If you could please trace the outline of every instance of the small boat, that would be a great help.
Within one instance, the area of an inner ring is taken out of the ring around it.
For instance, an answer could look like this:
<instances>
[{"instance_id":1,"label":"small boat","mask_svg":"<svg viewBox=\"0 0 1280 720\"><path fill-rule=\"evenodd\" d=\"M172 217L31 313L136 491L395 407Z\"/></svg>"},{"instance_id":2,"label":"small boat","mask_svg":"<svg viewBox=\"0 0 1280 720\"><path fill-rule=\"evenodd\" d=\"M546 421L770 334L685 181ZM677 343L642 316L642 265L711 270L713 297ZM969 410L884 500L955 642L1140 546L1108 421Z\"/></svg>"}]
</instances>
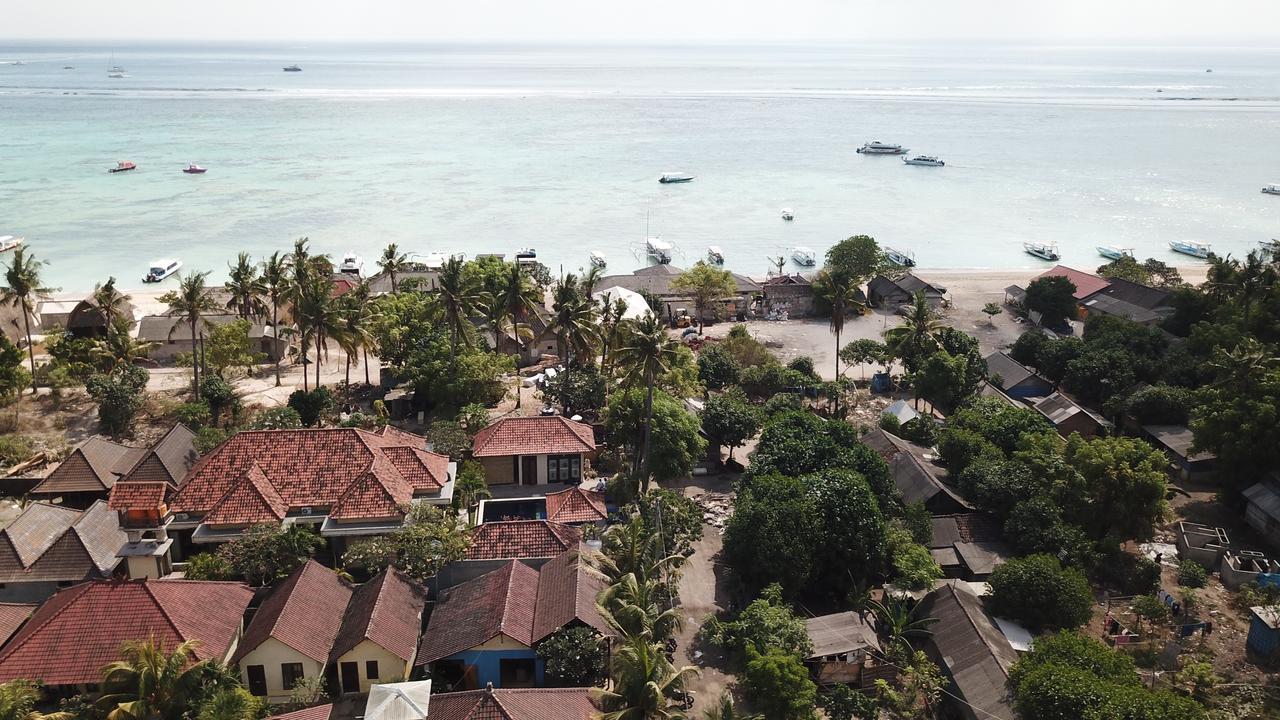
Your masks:
<instances>
[{"instance_id":1,"label":"small boat","mask_svg":"<svg viewBox=\"0 0 1280 720\"><path fill-rule=\"evenodd\" d=\"M1107 245L1105 246L1097 246L1097 250L1100 255L1111 260L1119 260L1126 257L1133 259L1134 255L1133 249L1112 245Z\"/></svg>"},{"instance_id":2,"label":"small boat","mask_svg":"<svg viewBox=\"0 0 1280 720\"><path fill-rule=\"evenodd\" d=\"M69 66L64 66L63 70L72 70L76 69L72 66L67 65Z\"/></svg>"},{"instance_id":3,"label":"small boat","mask_svg":"<svg viewBox=\"0 0 1280 720\"><path fill-rule=\"evenodd\" d=\"M208 170L194 163L190 163L187 167L183 169L183 172L187 174L203 174Z\"/></svg>"},{"instance_id":4,"label":"small boat","mask_svg":"<svg viewBox=\"0 0 1280 720\"><path fill-rule=\"evenodd\" d=\"M115 64L114 59L114 53L112 53L110 67L107 74L109 78L124 78L129 77L123 67Z\"/></svg>"},{"instance_id":5,"label":"small boat","mask_svg":"<svg viewBox=\"0 0 1280 720\"><path fill-rule=\"evenodd\" d=\"M5 252L16 249L19 246L24 242L24 238L10 235L0 236L0 252Z\"/></svg>"},{"instance_id":6,"label":"small boat","mask_svg":"<svg viewBox=\"0 0 1280 720\"><path fill-rule=\"evenodd\" d=\"M858 148L856 152L860 154L868 154L905 155L908 151L908 149L900 145L884 143L877 141L872 141Z\"/></svg>"},{"instance_id":7,"label":"small boat","mask_svg":"<svg viewBox=\"0 0 1280 720\"><path fill-rule=\"evenodd\" d=\"M816 254L811 248L799 246L792 249L791 259L797 264L804 267L812 267L816 265Z\"/></svg>"},{"instance_id":8,"label":"small boat","mask_svg":"<svg viewBox=\"0 0 1280 720\"><path fill-rule=\"evenodd\" d=\"M893 264L902 267L913 267L917 264L912 252L900 250L886 246L883 251L886 259Z\"/></svg>"},{"instance_id":9,"label":"small boat","mask_svg":"<svg viewBox=\"0 0 1280 720\"><path fill-rule=\"evenodd\" d=\"M717 245L711 245L707 247L707 262L713 265L723 265L725 261L722 249Z\"/></svg>"},{"instance_id":10,"label":"small boat","mask_svg":"<svg viewBox=\"0 0 1280 720\"><path fill-rule=\"evenodd\" d=\"M1280 258L1280 239L1272 239L1268 240L1259 240L1258 242L1263 253L1272 255L1273 257Z\"/></svg>"},{"instance_id":11,"label":"small boat","mask_svg":"<svg viewBox=\"0 0 1280 720\"><path fill-rule=\"evenodd\" d=\"M1172 251L1198 258L1207 259L1211 254L1211 247L1209 244L1192 241L1170 241L1169 246Z\"/></svg>"},{"instance_id":12,"label":"small boat","mask_svg":"<svg viewBox=\"0 0 1280 720\"><path fill-rule=\"evenodd\" d=\"M780 213L781 217L784 221L791 221L794 219L794 215L793 211L789 208L783 208Z\"/></svg>"},{"instance_id":13,"label":"small boat","mask_svg":"<svg viewBox=\"0 0 1280 720\"><path fill-rule=\"evenodd\" d=\"M108 170L109 173L117 173L135 170L137 165L130 161L118 161L117 166Z\"/></svg>"},{"instance_id":14,"label":"small boat","mask_svg":"<svg viewBox=\"0 0 1280 720\"><path fill-rule=\"evenodd\" d=\"M12 65L17 66L22 66L26 65L26 62L21 60L17 60L12 63Z\"/></svg>"},{"instance_id":15,"label":"small boat","mask_svg":"<svg viewBox=\"0 0 1280 720\"><path fill-rule=\"evenodd\" d=\"M515 256L517 262L524 262L536 260L536 250L533 248L523 248L516 251Z\"/></svg>"},{"instance_id":16,"label":"small boat","mask_svg":"<svg viewBox=\"0 0 1280 720\"><path fill-rule=\"evenodd\" d=\"M695 178L695 176L691 174L679 172L674 172L672 173L665 173L659 178L659 182L663 184L685 183L689 182Z\"/></svg>"},{"instance_id":17,"label":"small boat","mask_svg":"<svg viewBox=\"0 0 1280 720\"><path fill-rule=\"evenodd\" d=\"M300 72L302 71L301 67L296 64L292 64L284 67L283 70L285 72Z\"/></svg>"},{"instance_id":18,"label":"small boat","mask_svg":"<svg viewBox=\"0 0 1280 720\"><path fill-rule=\"evenodd\" d=\"M590 251L589 260L592 267L603 269L607 266L607 260L604 254L598 251Z\"/></svg>"},{"instance_id":19,"label":"small boat","mask_svg":"<svg viewBox=\"0 0 1280 720\"><path fill-rule=\"evenodd\" d=\"M904 164L913 165L935 167L941 167L945 166L945 162L935 156L922 155L918 155L910 158L904 156L903 160Z\"/></svg>"},{"instance_id":20,"label":"small boat","mask_svg":"<svg viewBox=\"0 0 1280 720\"><path fill-rule=\"evenodd\" d=\"M340 263L338 267L339 272L361 276L364 265L364 260L360 255L349 251L343 255Z\"/></svg>"},{"instance_id":21,"label":"small boat","mask_svg":"<svg viewBox=\"0 0 1280 720\"><path fill-rule=\"evenodd\" d=\"M1280 195L1280 184L1273 183L1265 186L1261 190L1262 193L1267 194Z\"/></svg>"},{"instance_id":22,"label":"small boat","mask_svg":"<svg viewBox=\"0 0 1280 720\"><path fill-rule=\"evenodd\" d=\"M437 251L432 251L427 253L423 260L423 265L429 270L440 270L448 259L447 254Z\"/></svg>"},{"instance_id":23,"label":"small boat","mask_svg":"<svg viewBox=\"0 0 1280 720\"><path fill-rule=\"evenodd\" d=\"M646 255L658 263L664 265L669 264L672 260L674 248L673 244L659 238L654 237L646 239L645 246Z\"/></svg>"},{"instance_id":24,"label":"small boat","mask_svg":"<svg viewBox=\"0 0 1280 720\"><path fill-rule=\"evenodd\" d=\"M160 259L152 262L146 275L142 281L146 283L156 283L160 282L174 274L182 267L182 261L175 259Z\"/></svg>"},{"instance_id":25,"label":"small boat","mask_svg":"<svg viewBox=\"0 0 1280 720\"><path fill-rule=\"evenodd\" d=\"M1027 253L1039 258L1050 261L1058 261L1060 257L1056 243L1023 242L1024 248Z\"/></svg>"}]
</instances>

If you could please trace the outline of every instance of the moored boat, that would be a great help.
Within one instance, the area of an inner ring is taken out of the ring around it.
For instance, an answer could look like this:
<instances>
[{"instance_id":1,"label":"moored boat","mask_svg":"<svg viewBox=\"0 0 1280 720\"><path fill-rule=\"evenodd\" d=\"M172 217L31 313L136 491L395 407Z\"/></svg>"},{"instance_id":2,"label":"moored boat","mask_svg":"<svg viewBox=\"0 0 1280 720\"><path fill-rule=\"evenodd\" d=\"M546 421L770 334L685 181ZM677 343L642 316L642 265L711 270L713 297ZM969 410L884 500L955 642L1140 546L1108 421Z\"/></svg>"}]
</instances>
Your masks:
<instances>
[{"instance_id":1,"label":"moored boat","mask_svg":"<svg viewBox=\"0 0 1280 720\"><path fill-rule=\"evenodd\" d=\"M1192 241L1169 241L1169 246L1172 251L1194 257L1204 259L1206 259L1213 253L1209 244Z\"/></svg>"},{"instance_id":2,"label":"moored boat","mask_svg":"<svg viewBox=\"0 0 1280 720\"><path fill-rule=\"evenodd\" d=\"M659 264L669 264L672 260L674 249L673 243L654 237L646 238L645 245L645 251L647 256Z\"/></svg>"},{"instance_id":3,"label":"moored boat","mask_svg":"<svg viewBox=\"0 0 1280 720\"><path fill-rule=\"evenodd\" d=\"M1280 195L1280 184L1273 183L1265 186L1261 189L1261 193L1267 194Z\"/></svg>"},{"instance_id":4,"label":"moored boat","mask_svg":"<svg viewBox=\"0 0 1280 720\"><path fill-rule=\"evenodd\" d=\"M187 174L203 174L208 171L206 168L202 167L195 163L190 163L187 167L183 169L183 172Z\"/></svg>"},{"instance_id":5,"label":"moored boat","mask_svg":"<svg viewBox=\"0 0 1280 720\"><path fill-rule=\"evenodd\" d=\"M796 264L805 267L812 267L816 265L816 253L810 248L802 246L798 246L792 249L791 258Z\"/></svg>"},{"instance_id":6,"label":"moored boat","mask_svg":"<svg viewBox=\"0 0 1280 720\"><path fill-rule=\"evenodd\" d=\"M784 221L790 221L794 219L794 214L791 208L784 208L780 211L781 217Z\"/></svg>"},{"instance_id":7,"label":"moored boat","mask_svg":"<svg viewBox=\"0 0 1280 720\"><path fill-rule=\"evenodd\" d=\"M530 247L518 249L515 253L515 258L518 263L522 262L526 263L535 261L537 256L535 249Z\"/></svg>"},{"instance_id":8,"label":"moored boat","mask_svg":"<svg viewBox=\"0 0 1280 720\"><path fill-rule=\"evenodd\" d=\"M284 67L283 70L285 72L300 72L302 71L301 67L296 64L292 64Z\"/></svg>"},{"instance_id":9,"label":"moored boat","mask_svg":"<svg viewBox=\"0 0 1280 720\"><path fill-rule=\"evenodd\" d=\"M363 257L354 252L349 251L344 254L338 267L339 272L360 276L362 274L364 263Z\"/></svg>"},{"instance_id":10,"label":"moored boat","mask_svg":"<svg viewBox=\"0 0 1280 720\"><path fill-rule=\"evenodd\" d=\"M590 253L589 260L592 267L603 269L607 266L607 259L604 254L599 251L591 251Z\"/></svg>"},{"instance_id":11,"label":"moored boat","mask_svg":"<svg viewBox=\"0 0 1280 720\"><path fill-rule=\"evenodd\" d=\"M878 141L871 141L858 148L856 152L860 154L868 154L903 155L907 153L909 149L900 145L885 143Z\"/></svg>"},{"instance_id":12,"label":"moored boat","mask_svg":"<svg viewBox=\"0 0 1280 720\"><path fill-rule=\"evenodd\" d=\"M24 242L24 238L19 236L8 235L0 236L0 252L5 252L16 249L19 246Z\"/></svg>"},{"instance_id":13,"label":"moored boat","mask_svg":"<svg viewBox=\"0 0 1280 720\"><path fill-rule=\"evenodd\" d=\"M1120 247L1115 245L1103 245L1096 248L1098 253L1102 256L1111 260L1119 260L1125 257L1134 258L1134 254L1133 249Z\"/></svg>"},{"instance_id":14,"label":"moored boat","mask_svg":"<svg viewBox=\"0 0 1280 720\"><path fill-rule=\"evenodd\" d=\"M1060 255L1056 243L1023 242L1024 250L1031 255L1049 261L1056 261L1060 259Z\"/></svg>"},{"instance_id":15,"label":"moored boat","mask_svg":"<svg viewBox=\"0 0 1280 720\"><path fill-rule=\"evenodd\" d=\"M159 259L151 262L147 274L143 277L143 282L148 283L156 283L160 282L176 273L182 266L182 261L175 259Z\"/></svg>"},{"instance_id":16,"label":"moored boat","mask_svg":"<svg viewBox=\"0 0 1280 720\"><path fill-rule=\"evenodd\" d=\"M935 167L941 167L945 166L945 162L936 156L922 155L918 155L913 157L903 157L904 164L911 165Z\"/></svg>"},{"instance_id":17,"label":"moored boat","mask_svg":"<svg viewBox=\"0 0 1280 720\"><path fill-rule=\"evenodd\" d=\"M670 173L665 173L659 178L659 182L663 184L684 183L689 182L695 178L695 176L691 174L680 172L672 172Z\"/></svg>"},{"instance_id":18,"label":"moored boat","mask_svg":"<svg viewBox=\"0 0 1280 720\"><path fill-rule=\"evenodd\" d=\"M714 265L723 265L725 261L723 252L720 246L716 245L711 245L707 247L707 262Z\"/></svg>"},{"instance_id":19,"label":"moored boat","mask_svg":"<svg viewBox=\"0 0 1280 720\"><path fill-rule=\"evenodd\" d=\"M1258 242L1261 247L1262 252L1280 258L1280 239L1271 239L1269 240L1259 240Z\"/></svg>"},{"instance_id":20,"label":"moored boat","mask_svg":"<svg viewBox=\"0 0 1280 720\"><path fill-rule=\"evenodd\" d=\"M109 173L117 173L129 171L136 169L135 163L128 161L118 161L117 166L108 170Z\"/></svg>"},{"instance_id":21,"label":"moored boat","mask_svg":"<svg viewBox=\"0 0 1280 720\"><path fill-rule=\"evenodd\" d=\"M908 250L900 250L886 246L883 251L886 259L890 262L898 266L905 267L913 267L917 264L912 252Z\"/></svg>"}]
</instances>

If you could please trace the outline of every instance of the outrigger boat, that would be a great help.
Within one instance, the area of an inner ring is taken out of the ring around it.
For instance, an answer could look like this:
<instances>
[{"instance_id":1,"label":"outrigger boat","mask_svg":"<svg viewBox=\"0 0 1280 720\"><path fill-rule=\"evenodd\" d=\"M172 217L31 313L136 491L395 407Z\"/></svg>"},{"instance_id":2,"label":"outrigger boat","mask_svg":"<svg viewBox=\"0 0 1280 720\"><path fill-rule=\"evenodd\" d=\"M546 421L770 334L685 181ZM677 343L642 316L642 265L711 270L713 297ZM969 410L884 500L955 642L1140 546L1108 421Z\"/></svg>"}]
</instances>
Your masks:
<instances>
[{"instance_id":1,"label":"outrigger boat","mask_svg":"<svg viewBox=\"0 0 1280 720\"><path fill-rule=\"evenodd\" d=\"M1119 260L1126 257L1131 259L1135 257L1132 249L1122 247L1114 245L1107 245L1105 246L1097 246L1097 250L1100 255L1111 260Z\"/></svg>"},{"instance_id":2,"label":"outrigger boat","mask_svg":"<svg viewBox=\"0 0 1280 720\"><path fill-rule=\"evenodd\" d=\"M1267 185L1262 188L1261 192L1267 194L1280 195L1280 184L1273 183Z\"/></svg>"},{"instance_id":3,"label":"outrigger boat","mask_svg":"<svg viewBox=\"0 0 1280 720\"><path fill-rule=\"evenodd\" d=\"M589 260L592 266L597 268L604 269L607 265L607 260L604 254L598 251L591 251Z\"/></svg>"},{"instance_id":4,"label":"outrigger boat","mask_svg":"<svg viewBox=\"0 0 1280 720\"><path fill-rule=\"evenodd\" d=\"M783 208L781 211L781 218L785 221L790 221L794 219L794 215L793 211L789 208Z\"/></svg>"},{"instance_id":5,"label":"outrigger boat","mask_svg":"<svg viewBox=\"0 0 1280 720\"><path fill-rule=\"evenodd\" d=\"M810 248L802 246L793 248L791 255L792 260L797 264L804 267L812 267L816 265L816 253Z\"/></svg>"},{"instance_id":6,"label":"outrigger boat","mask_svg":"<svg viewBox=\"0 0 1280 720\"><path fill-rule=\"evenodd\" d=\"M684 183L689 182L695 178L695 176L691 174L679 172L674 172L672 173L665 173L659 178L659 182L663 184Z\"/></svg>"},{"instance_id":7,"label":"outrigger boat","mask_svg":"<svg viewBox=\"0 0 1280 720\"><path fill-rule=\"evenodd\" d=\"M707 249L707 262L713 265L723 265L725 261L723 252L720 246L716 245L710 245Z\"/></svg>"},{"instance_id":8,"label":"outrigger boat","mask_svg":"<svg viewBox=\"0 0 1280 720\"><path fill-rule=\"evenodd\" d=\"M1201 259L1206 259L1213 253L1209 244L1192 241L1170 241L1169 246L1172 251Z\"/></svg>"},{"instance_id":9,"label":"outrigger boat","mask_svg":"<svg viewBox=\"0 0 1280 720\"><path fill-rule=\"evenodd\" d=\"M7 252L15 249L21 245L24 241L23 237L8 235L0 236L0 252Z\"/></svg>"},{"instance_id":10,"label":"outrigger boat","mask_svg":"<svg viewBox=\"0 0 1280 720\"><path fill-rule=\"evenodd\" d=\"M187 174L204 174L208 170L194 163L190 163L187 167L183 169L183 172Z\"/></svg>"},{"instance_id":11,"label":"outrigger boat","mask_svg":"<svg viewBox=\"0 0 1280 720\"><path fill-rule=\"evenodd\" d=\"M137 165L130 161L118 161L117 166L108 170L109 173L117 173L135 170Z\"/></svg>"},{"instance_id":12,"label":"outrigger boat","mask_svg":"<svg viewBox=\"0 0 1280 720\"><path fill-rule=\"evenodd\" d=\"M912 252L900 250L885 246L884 250L884 256L890 262L898 266L905 267L913 267L917 264Z\"/></svg>"},{"instance_id":13,"label":"outrigger boat","mask_svg":"<svg viewBox=\"0 0 1280 720\"><path fill-rule=\"evenodd\" d=\"M670 264L673 255L674 247L672 243L655 237L645 239L645 251L647 256L662 265Z\"/></svg>"}]
</instances>

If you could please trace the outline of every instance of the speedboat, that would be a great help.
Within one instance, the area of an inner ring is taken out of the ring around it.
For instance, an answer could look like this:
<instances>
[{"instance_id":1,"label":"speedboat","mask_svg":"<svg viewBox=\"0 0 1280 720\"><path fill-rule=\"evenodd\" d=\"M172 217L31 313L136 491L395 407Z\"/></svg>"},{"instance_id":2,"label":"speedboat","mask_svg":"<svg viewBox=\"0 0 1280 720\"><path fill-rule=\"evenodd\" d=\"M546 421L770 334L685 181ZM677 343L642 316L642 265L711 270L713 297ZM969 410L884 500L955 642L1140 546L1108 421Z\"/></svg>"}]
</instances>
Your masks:
<instances>
[{"instance_id":1,"label":"speedboat","mask_svg":"<svg viewBox=\"0 0 1280 720\"><path fill-rule=\"evenodd\" d=\"M10 235L0 236L0 252L6 252L15 249L24 242L24 238Z\"/></svg>"},{"instance_id":2,"label":"speedboat","mask_svg":"<svg viewBox=\"0 0 1280 720\"><path fill-rule=\"evenodd\" d=\"M663 184L684 183L689 182L695 178L695 176L691 174L680 172L673 172L671 173L665 173L659 178L659 182Z\"/></svg>"},{"instance_id":3,"label":"speedboat","mask_svg":"<svg viewBox=\"0 0 1280 720\"><path fill-rule=\"evenodd\" d=\"M285 66L283 69L284 72L301 72L302 70L299 65L293 64L294 65Z\"/></svg>"},{"instance_id":4,"label":"speedboat","mask_svg":"<svg viewBox=\"0 0 1280 720\"><path fill-rule=\"evenodd\" d=\"M590 253L589 260L592 267L603 269L607 266L607 260L604 254L598 251L591 251Z\"/></svg>"},{"instance_id":5,"label":"speedboat","mask_svg":"<svg viewBox=\"0 0 1280 720\"><path fill-rule=\"evenodd\" d=\"M142 281L146 283L156 283L160 282L174 274L182 267L182 261L175 259L159 259L152 262L146 275Z\"/></svg>"},{"instance_id":6,"label":"speedboat","mask_svg":"<svg viewBox=\"0 0 1280 720\"><path fill-rule=\"evenodd\" d=\"M804 267L812 267L816 265L816 254L811 248L799 246L792 249L791 259L797 264Z\"/></svg>"},{"instance_id":7,"label":"speedboat","mask_svg":"<svg viewBox=\"0 0 1280 720\"><path fill-rule=\"evenodd\" d=\"M916 263L913 253L909 251L898 250L891 247L886 246L883 251L885 257L889 262L902 267L914 267Z\"/></svg>"},{"instance_id":8,"label":"speedboat","mask_svg":"<svg viewBox=\"0 0 1280 720\"><path fill-rule=\"evenodd\" d=\"M1211 246L1207 244L1193 241L1170 241L1169 245L1171 250L1175 252L1206 260L1211 254Z\"/></svg>"},{"instance_id":9,"label":"speedboat","mask_svg":"<svg viewBox=\"0 0 1280 720\"><path fill-rule=\"evenodd\" d=\"M208 170L194 163L190 163L187 167L183 169L183 172L187 174L203 174Z\"/></svg>"},{"instance_id":10,"label":"speedboat","mask_svg":"<svg viewBox=\"0 0 1280 720\"><path fill-rule=\"evenodd\" d=\"M516 262L532 262L536 260L536 249L529 247L531 248L526 248L518 249L515 253Z\"/></svg>"},{"instance_id":11,"label":"speedboat","mask_svg":"<svg viewBox=\"0 0 1280 720\"><path fill-rule=\"evenodd\" d=\"M1273 183L1265 186L1261 190L1261 192L1267 194L1280 195L1280 184Z\"/></svg>"},{"instance_id":12,"label":"speedboat","mask_svg":"<svg viewBox=\"0 0 1280 720\"><path fill-rule=\"evenodd\" d=\"M117 173L135 170L137 165L130 161L118 161L117 166L108 170L109 173Z\"/></svg>"},{"instance_id":13,"label":"speedboat","mask_svg":"<svg viewBox=\"0 0 1280 720\"><path fill-rule=\"evenodd\" d=\"M1132 249L1122 247L1114 245L1107 245L1105 246L1097 246L1097 250L1100 255L1111 260L1119 260L1126 257L1131 259L1135 257Z\"/></svg>"},{"instance_id":14,"label":"speedboat","mask_svg":"<svg viewBox=\"0 0 1280 720\"><path fill-rule=\"evenodd\" d=\"M423 260L423 265L429 270L440 270L448 259L447 254L437 251L432 251L427 253Z\"/></svg>"},{"instance_id":15,"label":"speedboat","mask_svg":"<svg viewBox=\"0 0 1280 720\"><path fill-rule=\"evenodd\" d=\"M725 261L723 252L720 246L716 245L711 245L707 247L707 262L713 265L723 265Z\"/></svg>"},{"instance_id":16,"label":"speedboat","mask_svg":"<svg viewBox=\"0 0 1280 720\"><path fill-rule=\"evenodd\" d=\"M361 275L364 265L364 261L361 256L353 252L348 252L343 255L340 263L338 267L339 272L356 275L357 276Z\"/></svg>"},{"instance_id":17,"label":"speedboat","mask_svg":"<svg viewBox=\"0 0 1280 720\"><path fill-rule=\"evenodd\" d=\"M116 79L124 78L128 77L126 70L122 66L114 65L108 70L108 77Z\"/></svg>"},{"instance_id":18,"label":"speedboat","mask_svg":"<svg viewBox=\"0 0 1280 720\"><path fill-rule=\"evenodd\" d=\"M1039 258L1050 261L1058 261L1060 257L1056 243L1023 242L1024 248L1027 253Z\"/></svg>"},{"instance_id":19,"label":"speedboat","mask_svg":"<svg viewBox=\"0 0 1280 720\"><path fill-rule=\"evenodd\" d=\"M645 246L646 255L658 263L664 265L669 264L672 260L674 248L673 244L659 238L654 237L646 239Z\"/></svg>"},{"instance_id":20,"label":"speedboat","mask_svg":"<svg viewBox=\"0 0 1280 720\"><path fill-rule=\"evenodd\" d=\"M935 156L922 155L918 155L910 158L904 156L903 160L904 164L921 166L940 167L945 166L945 162Z\"/></svg>"},{"instance_id":21,"label":"speedboat","mask_svg":"<svg viewBox=\"0 0 1280 720\"><path fill-rule=\"evenodd\" d=\"M898 155L903 155L907 153L908 149L900 145L884 143L877 141L872 141L858 148L856 152L860 154L875 154Z\"/></svg>"},{"instance_id":22,"label":"speedboat","mask_svg":"<svg viewBox=\"0 0 1280 720\"><path fill-rule=\"evenodd\" d=\"M780 213L782 219L786 221L790 221L794 219L794 215L793 211L789 208L783 208Z\"/></svg>"},{"instance_id":23,"label":"speedboat","mask_svg":"<svg viewBox=\"0 0 1280 720\"><path fill-rule=\"evenodd\" d=\"M69 66L64 66L63 70L73 70L75 69L74 66L67 65Z\"/></svg>"}]
</instances>

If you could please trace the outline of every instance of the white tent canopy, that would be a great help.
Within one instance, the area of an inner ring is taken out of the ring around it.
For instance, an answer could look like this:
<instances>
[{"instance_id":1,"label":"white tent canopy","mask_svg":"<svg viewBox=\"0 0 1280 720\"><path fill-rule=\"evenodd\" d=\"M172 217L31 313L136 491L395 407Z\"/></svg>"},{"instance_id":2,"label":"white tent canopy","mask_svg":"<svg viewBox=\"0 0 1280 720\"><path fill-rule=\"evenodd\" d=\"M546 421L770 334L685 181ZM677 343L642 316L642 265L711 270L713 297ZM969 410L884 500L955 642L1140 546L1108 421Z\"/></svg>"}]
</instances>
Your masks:
<instances>
[{"instance_id":1,"label":"white tent canopy","mask_svg":"<svg viewBox=\"0 0 1280 720\"><path fill-rule=\"evenodd\" d=\"M599 302L615 303L617 299L622 299L626 305L626 309L623 315L623 319L637 320L650 314L650 309L646 300L638 292L622 287L614 286L595 292L592 297Z\"/></svg>"},{"instance_id":2,"label":"white tent canopy","mask_svg":"<svg viewBox=\"0 0 1280 720\"><path fill-rule=\"evenodd\" d=\"M371 686L365 709L364 720L424 720L428 715L431 684L430 680L423 681L377 684Z\"/></svg>"}]
</instances>

